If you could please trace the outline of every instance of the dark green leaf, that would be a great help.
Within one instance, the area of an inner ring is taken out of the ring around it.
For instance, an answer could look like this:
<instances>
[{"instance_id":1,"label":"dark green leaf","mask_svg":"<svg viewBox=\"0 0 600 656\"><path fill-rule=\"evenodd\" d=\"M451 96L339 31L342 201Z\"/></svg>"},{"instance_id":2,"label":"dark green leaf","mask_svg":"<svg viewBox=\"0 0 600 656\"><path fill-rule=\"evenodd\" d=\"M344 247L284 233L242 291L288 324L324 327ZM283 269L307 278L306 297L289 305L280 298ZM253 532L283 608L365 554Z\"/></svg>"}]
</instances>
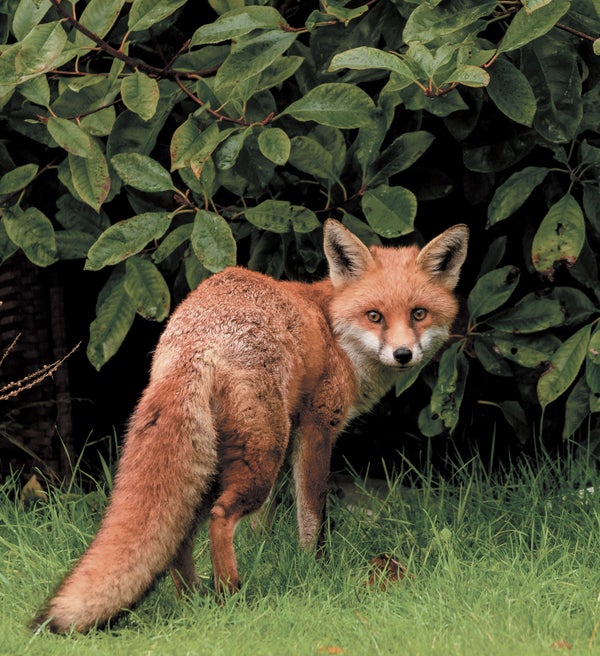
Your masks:
<instances>
[{"instance_id":1,"label":"dark green leaf","mask_svg":"<svg viewBox=\"0 0 600 656\"><path fill-rule=\"evenodd\" d=\"M120 153L111 158L111 163L123 181L127 184L142 191L149 192L157 192L168 191L174 189L170 174L165 168L149 156L136 153Z\"/></svg>"},{"instance_id":2,"label":"dark green leaf","mask_svg":"<svg viewBox=\"0 0 600 656\"><path fill-rule=\"evenodd\" d=\"M538 107L534 120L534 127L544 138L553 143L564 143L572 141L577 135L583 112L583 105L581 95L582 84L577 51L569 47L569 41L563 36L557 36L553 33L537 41L522 54L522 68L532 87L537 100ZM531 17L537 17L538 11Z\"/></svg>"},{"instance_id":3,"label":"dark green leaf","mask_svg":"<svg viewBox=\"0 0 600 656\"><path fill-rule=\"evenodd\" d=\"M497 3L492 0L454 0L432 7L430 3L422 3L410 14L403 32L403 40L407 42L418 41L426 43L443 38L459 30L470 26L479 19L490 14L494 9Z\"/></svg>"},{"instance_id":4,"label":"dark green leaf","mask_svg":"<svg viewBox=\"0 0 600 656\"><path fill-rule=\"evenodd\" d=\"M88 232L77 230L60 230L55 233L58 258L61 260L78 259L82 259L86 257L89 250L95 240L94 236Z\"/></svg>"},{"instance_id":5,"label":"dark green leaf","mask_svg":"<svg viewBox=\"0 0 600 656\"><path fill-rule=\"evenodd\" d=\"M162 0L158 2L155 0L133 0L129 13L128 22L129 31L139 31L146 30L169 16L180 7L185 4L187 0Z\"/></svg>"},{"instance_id":6,"label":"dark green leaf","mask_svg":"<svg viewBox=\"0 0 600 656\"><path fill-rule=\"evenodd\" d=\"M561 343L559 339L550 333L544 333L537 335L512 335L496 332L482 334L492 345L493 350L503 358L517 363L524 367L533 368L540 366L543 362L548 362Z\"/></svg>"},{"instance_id":7,"label":"dark green leaf","mask_svg":"<svg viewBox=\"0 0 600 656\"><path fill-rule=\"evenodd\" d=\"M404 187L390 187L386 185L381 185L375 188L367 190L361 200L361 206L368 223L378 235L387 238L397 237L412 232L417 208L417 200L413 193Z\"/></svg>"},{"instance_id":8,"label":"dark green leaf","mask_svg":"<svg viewBox=\"0 0 600 656\"><path fill-rule=\"evenodd\" d=\"M73 185L81 200L97 211L106 199L110 190L111 182L105 157L103 152L92 138L87 157L79 157L69 153L68 159Z\"/></svg>"},{"instance_id":9,"label":"dark green leaf","mask_svg":"<svg viewBox=\"0 0 600 656\"><path fill-rule=\"evenodd\" d=\"M283 166L289 160L291 149L291 144L290 139L286 132L279 128L265 128L258 134L258 143L261 153L268 159L277 165Z\"/></svg>"},{"instance_id":10,"label":"dark green leaf","mask_svg":"<svg viewBox=\"0 0 600 656\"><path fill-rule=\"evenodd\" d=\"M369 186L375 186L379 183L386 182L389 177L395 174L405 170L418 160L429 147L435 138L433 134L425 131L416 131L403 134L396 138L381 154L374 163L374 168L377 172L372 179L368 181Z\"/></svg>"},{"instance_id":11,"label":"dark green leaf","mask_svg":"<svg viewBox=\"0 0 600 656\"><path fill-rule=\"evenodd\" d=\"M172 216L166 212L147 212L119 222L113 225L100 235L98 239L90 249L85 265L85 270L98 270L106 266L116 264L141 251L148 243L161 237L169 227Z\"/></svg>"},{"instance_id":12,"label":"dark green leaf","mask_svg":"<svg viewBox=\"0 0 600 656\"><path fill-rule=\"evenodd\" d=\"M445 428L451 431L455 428L458 422L460 409L469 370L469 364L461 348L461 342L456 342L445 350L440 361L437 380L431 396L431 409L433 416L440 416Z\"/></svg>"},{"instance_id":13,"label":"dark green leaf","mask_svg":"<svg viewBox=\"0 0 600 656\"><path fill-rule=\"evenodd\" d=\"M170 305L170 293L167 285L161 273L151 261L139 256L132 256L126 262L126 272L123 284L126 291L135 305L136 312L146 319L162 321L168 316Z\"/></svg>"},{"instance_id":14,"label":"dark green leaf","mask_svg":"<svg viewBox=\"0 0 600 656\"><path fill-rule=\"evenodd\" d=\"M4 174L0 179L0 195L8 195L19 191L23 189L32 182L37 174L39 167L35 164L25 164L27 165L20 166Z\"/></svg>"},{"instance_id":15,"label":"dark green leaf","mask_svg":"<svg viewBox=\"0 0 600 656\"><path fill-rule=\"evenodd\" d=\"M3 223L9 238L17 246L22 249L29 260L34 264L41 267L46 267L57 261L57 250L55 232L49 219L37 208L31 207L23 211L17 205L3 209Z\"/></svg>"},{"instance_id":16,"label":"dark green leaf","mask_svg":"<svg viewBox=\"0 0 600 656\"><path fill-rule=\"evenodd\" d=\"M201 26L193 35L190 42L190 48L199 45L210 44L238 38L258 29L267 29L274 30L287 23L281 15L275 8L267 6L248 6L231 10L225 13L215 21Z\"/></svg>"},{"instance_id":17,"label":"dark green leaf","mask_svg":"<svg viewBox=\"0 0 600 656\"><path fill-rule=\"evenodd\" d=\"M122 81L121 86L121 97L126 107L140 116L143 120L148 121L154 116L160 95L159 86L155 79L149 77L143 73L137 71L131 75L125 76Z\"/></svg>"},{"instance_id":18,"label":"dark green leaf","mask_svg":"<svg viewBox=\"0 0 600 656\"><path fill-rule=\"evenodd\" d=\"M160 245L153 254L152 258L155 263L160 263L168 257L178 248L190 239L193 227L193 223L186 223L169 232L163 240Z\"/></svg>"},{"instance_id":19,"label":"dark green leaf","mask_svg":"<svg viewBox=\"0 0 600 656\"><path fill-rule=\"evenodd\" d=\"M544 218L534 237L532 247L532 262L537 270L552 279L555 264L562 262L572 265L577 260L585 242L585 223L582 211L578 203L571 195L567 194L552 206Z\"/></svg>"},{"instance_id":20,"label":"dark green leaf","mask_svg":"<svg viewBox=\"0 0 600 656\"><path fill-rule=\"evenodd\" d=\"M496 60L490 70L490 82L487 88L488 94L498 108L502 112L512 120L516 122L530 127L533 123L537 107L536 98L528 81L521 71L506 58L501 57Z\"/></svg>"},{"instance_id":21,"label":"dark green leaf","mask_svg":"<svg viewBox=\"0 0 600 656\"><path fill-rule=\"evenodd\" d=\"M96 311L96 317L90 326L90 339L87 349L87 356L92 365L98 370L116 353L130 329L134 319L136 311L135 305L124 287L124 276L122 271L115 271L110 277L99 296Z\"/></svg>"},{"instance_id":22,"label":"dark green leaf","mask_svg":"<svg viewBox=\"0 0 600 656\"><path fill-rule=\"evenodd\" d=\"M511 175L503 184L498 187L493 196L488 208L488 227L511 216L515 211L519 209L531 194L534 188L540 184L544 180L550 169L543 167L539 167L529 166Z\"/></svg>"},{"instance_id":23,"label":"dark green leaf","mask_svg":"<svg viewBox=\"0 0 600 656\"><path fill-rule=\"evenodd\" d=\"M228 266L234 266L236 262L236 243L228 223L218 214L199 209L196 213L190 240L194 252L204 267L211 272L217 272Z\"/></svg>"},{"instance_id":24,"label":"dark green leaf","mask_svg":"<svg viewBox=\"0 0 600 656\"><path fill-rule=\"evenodd\" d=\"M556 351L551 358L549 369L538 379L537 390L538 400L543 408L563 394L573 382L580 370L585 357L590 339L591 325L586 325L568 338Z\"/></svg>"},{"instance_id":25,"label":"dark green leaf","mask_svg":"<svg viewBox=\"0 0 600 656\"><path fill-rule=\"evenodd\" d=\"M501 331L515 333L521 333L525 334L535 332L562 325L564 318L560 302L553 298L540 297L533 292L525 296L512 307L492 317L486 319L486 323Z\"/></svg>"},{"instance_id":26,"label":"dark green leaf","mask_svg":"<svg viewBox=\"0 0 600 656\"><path fill-rule=\"evenodd\" d=\"M472 321L497 309L509 299L517 285L520 277L518 269L513 266L508 265L501 268L489 272L480 277L471 291L468 298L468 304L469 314Z\"/></svg>"},{"instance_id":27,"label":"dark green leaf","mask_svg":"<svg viewBox=\"0 0 600 656\"><path fill-rule=\"evenodd\" d=\"M50 134L59 146L68 152L79 157L86 158L92 149L90 137L74 122L66 119L50 116L47 122L47 127Z\"/></svg>"},{"instance_id":28,"label":"dark green leaf","mask_svg":"<svg viewBox=\"0 0 600 656\"><path fill-rule=\"evenodd\" d=\"M300 99L289 105L279 116L288 114L300 121L314 121L319 124L344 129L358 128L367 124L374 118L375 106L372 99L359 87L345 83L326 83L313 88Z\"/></svg>"},{"instance_id":29,"label":"dark green leaf","mask_svg":"<svg viewBox=\"0 0 600 656\"><path fill-rule=\"evenodd\" d=\"M570 0L554 0L533 12L529 11L526 7L520 9L511 21L498 49L500 53L516 50L531 42L550 31L564 14L569 10L571 4Z\"/></svg>"},{"instance_id":30,"label":"dark green leaf","mask_svg":"<svg viewBox=\"0 0 600 656\"><path fill-rule=\"evenodd\" d=\"M258 227L263 229L282 234L288 232L292 229L297 232L309 232L317 228L320 224L313 212L305 208L292 205L288 201L268 200L253 208L248 208L245 212L246 217L249 222Z\"/></svg>"},{"instance_id":31,"label":"dark green leaf","mask_svg":"<svg viewBox=\"0 0 600 656\"><path fill-rule=\"evenodd\" d=\"M215 77L215 92L219 95L223 96L239 88L241 84L265 70L293 44L297 37L297 33L278 30L270 30L236 47L222 64Z\"/></svg>"},{"instance_id":32,"label":"dark green leaf","mask_svg":"<svg viewBox=\"0 0 600 656\"><path fill-rule=\"evenodd\" d=\"M589 395L590 391L583 375L576 383L570 393L565 404L565 414L564 425L562 433L563 440L569 439L577 430L582 424L590 412Z\"/></svg>"}]
</instances>

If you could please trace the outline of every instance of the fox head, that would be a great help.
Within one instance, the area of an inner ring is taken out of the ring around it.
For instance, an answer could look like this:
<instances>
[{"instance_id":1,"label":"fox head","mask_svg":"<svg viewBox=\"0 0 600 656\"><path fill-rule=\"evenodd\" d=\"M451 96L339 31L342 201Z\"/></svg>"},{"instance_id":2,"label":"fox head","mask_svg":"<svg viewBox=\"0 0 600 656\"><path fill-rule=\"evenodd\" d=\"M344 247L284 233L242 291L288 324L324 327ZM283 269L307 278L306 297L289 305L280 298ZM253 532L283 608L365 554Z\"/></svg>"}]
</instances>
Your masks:
<instances>
[{"instance_id":1,"label":"fox head","mask_svg":"<svg viewBox=\"0 0 600 656\"><path fill-rule=\"evenodd\" d=\"M462 224L451 227L420 250L417 246L395 248L374 246L369 249L354 235L337 221L329 220L325 224L324 247L334 294L330 309L332 325L342 345L353 361L369 362L400 370L417 365L439 348L447 338L458 308L454 292L467 251L468 227Z\"/></svg>"}]
</instances>

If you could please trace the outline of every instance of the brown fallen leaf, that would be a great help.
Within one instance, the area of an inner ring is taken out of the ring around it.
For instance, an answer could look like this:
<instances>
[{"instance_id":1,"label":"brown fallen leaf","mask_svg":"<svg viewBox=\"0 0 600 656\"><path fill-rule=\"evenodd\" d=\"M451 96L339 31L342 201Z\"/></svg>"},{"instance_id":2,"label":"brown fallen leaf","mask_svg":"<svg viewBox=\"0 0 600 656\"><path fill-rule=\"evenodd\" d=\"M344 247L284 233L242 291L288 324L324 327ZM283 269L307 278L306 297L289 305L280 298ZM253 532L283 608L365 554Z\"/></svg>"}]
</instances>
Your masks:
<instances>
[{"instance_id":1,"label":"brown fallen leaf","mask_svg":"<svg viewBox=\"0 0 600 656\"><path fill-rule=\"evenodd\" d=\"M570 650L572 647L568 641L562 640L558 640L560 641L555 641L550 647L550 648L557 649L565 649Z\"/></svg>"},{"instance_id":2,"label":"brown fallen leaf","mask_svg":"<svg viewBox=\"0 0 600 656\"><path fill-rule=\"evenodd\" d=\"M342 647L336 646L319 646L318 648L318 652L320 653L335 654L342 654L344 653Z\"/></svg>"},{"instance_id":3,"label":"brown fallen leaf","mask_svg":"<svg viewBox=\"0 0 600 656\"><path fill-rule=\"evenodd\" d=\"M415 578L413 574L408 573L407 568L389 554L384 553L375 557L370 561L369 576L364 585L370 587L379 586L379 590L386 590L388 583L400 582L406 575L411 579Z\"/></svg>"}]
</instances>

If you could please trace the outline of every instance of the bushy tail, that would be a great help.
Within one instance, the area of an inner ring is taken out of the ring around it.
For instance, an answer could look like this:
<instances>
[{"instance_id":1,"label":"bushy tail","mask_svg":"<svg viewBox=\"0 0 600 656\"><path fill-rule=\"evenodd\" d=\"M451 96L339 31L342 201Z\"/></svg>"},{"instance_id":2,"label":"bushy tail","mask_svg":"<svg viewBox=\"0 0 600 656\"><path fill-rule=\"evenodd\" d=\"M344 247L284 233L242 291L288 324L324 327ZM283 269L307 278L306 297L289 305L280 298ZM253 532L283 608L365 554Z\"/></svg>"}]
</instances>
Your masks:
<instances>
[{"instance_id":1,"label":"bushy tail","mask_svg":"<svg viewBox=\"0 0 600 656\"><path fill-rule=\"evenodd\" d=\"M110 502L98 533L71 573L64 581L44 612L37 619L38 624L49 619L49 628L64 633L72 627L80 632L101 624L136 601L148 588L156 576L168 567L194 520L195 513L216 471L216 437L208 402L207 384L201 389L186 389L180 380L169 385L168 381L151 383L144 393L132 418L119 466ZM174 393L175 389L186 392L184 398Z\"/></svg>"}]
</instances>

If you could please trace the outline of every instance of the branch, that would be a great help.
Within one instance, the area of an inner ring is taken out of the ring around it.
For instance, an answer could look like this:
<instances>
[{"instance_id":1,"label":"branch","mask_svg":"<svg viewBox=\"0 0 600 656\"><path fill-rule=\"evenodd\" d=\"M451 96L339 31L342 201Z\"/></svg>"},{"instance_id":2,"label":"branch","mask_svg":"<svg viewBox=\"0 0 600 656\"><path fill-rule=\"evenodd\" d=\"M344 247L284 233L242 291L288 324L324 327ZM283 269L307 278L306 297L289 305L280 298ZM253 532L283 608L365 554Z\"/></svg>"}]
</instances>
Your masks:
<instances>
[{"instance_id":1,"label":"branch","mask_svg":"<svg viewBox=\"0 0 600 656\"><path fill-rule=\"evenodd\" d=\"M176 81L176 77L192 77L212 74L218 70L218 66L211 67L191 73L175 71L168 66L161 68L153 66L137 58L128 56L120 50L115 48L86 27L81 23L63 7L62 0L49 0L59 14L71 24L73 28L91 40L103 51L115 58L125 63L133 69L142 71L158 78L165 78Z\"/></svg>"}]
</instances>

